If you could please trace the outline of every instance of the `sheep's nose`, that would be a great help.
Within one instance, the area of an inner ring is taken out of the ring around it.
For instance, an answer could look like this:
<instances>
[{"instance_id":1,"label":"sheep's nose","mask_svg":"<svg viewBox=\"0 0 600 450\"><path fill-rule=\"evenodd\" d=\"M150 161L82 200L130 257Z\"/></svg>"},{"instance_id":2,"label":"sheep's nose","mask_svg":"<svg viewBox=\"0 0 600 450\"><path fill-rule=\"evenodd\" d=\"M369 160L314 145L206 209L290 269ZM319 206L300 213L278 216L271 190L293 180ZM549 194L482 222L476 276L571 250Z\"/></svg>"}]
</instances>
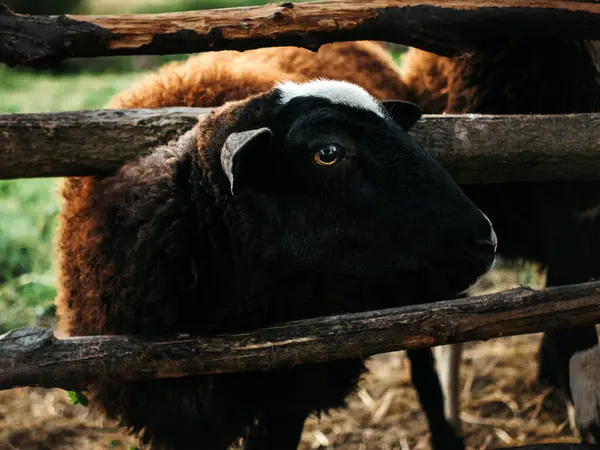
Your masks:
<instances>
[{"instance_id":1,"label":"sheep's nose","mask_svg":"<svg viewBox=\"0 0 600 450\"><path fill-rule=\"evenodd\" d=\"M466 211L459 214L453 217L453 223L449 226L445 235L445 241L452 250L468 256L474 262L482 263L488 268L495 263L496 250L498 245L498 239L493 226L489 218L482 212L479 209L471 208Z\"/></svg>"},{"instance_id":2,"label":"sheep's nose","mask_svg":"<svg viewBox=\"0 0 600 450\"><path fill-rule=\"evenodd\" d=\"M490 220L484 213L480 211L480 212L485 219L487 223L487 227L485 232L489 235L487 238L481 238L475 240L475 244L479 247L487 248L488 260L486 265L487 269L485 270L491 270L494 266L497 258L496 252L498 244L497 236L493 226Z\"/></svg>"},{"instance_id":3,"label":"sheep's nose","mask_svg":"<svg viewBox=\"0 0 600 450\"><path fill-rule=\"evenodd\" d=\"M490 237L487 239L480 239L476 241L477 244L484 245L489 245L493 247L494 251L494 253L497 249L498 241L496 233L490 220L482 211L481 213L486 220L489 225L490 233Z\"/></svg>"}]
</instances>

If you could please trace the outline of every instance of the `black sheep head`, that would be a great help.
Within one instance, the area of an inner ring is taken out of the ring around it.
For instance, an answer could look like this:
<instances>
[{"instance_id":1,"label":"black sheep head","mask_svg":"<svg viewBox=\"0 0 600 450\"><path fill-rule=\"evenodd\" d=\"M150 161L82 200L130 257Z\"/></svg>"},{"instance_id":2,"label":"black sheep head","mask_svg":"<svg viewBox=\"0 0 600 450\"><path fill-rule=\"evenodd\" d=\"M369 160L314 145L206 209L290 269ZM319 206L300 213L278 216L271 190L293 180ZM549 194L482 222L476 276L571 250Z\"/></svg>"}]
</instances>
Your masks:
<instances>
[{"instance_id":1,"label":"black sheep head","mask_svg":"<svg viewBox=\"0 0 600 450\"><path fill-rule=\"evenodd\" d=\"M243 223L242 229L232 231L232 244L246 242L238 247L238 253L252 252L253 263L271 264L281 269L322 272L369 278L395 278L418 279L433 283L446 294L465 289L490 268L495 258L496 240L490 221L466 196L446 172L407 132L422 115L417 105L402 101L378 102L356 85L337 81L319 80L303 84L283 83L268 94L249 102L238 123L231 127L221 148L220 163L229 183L228 214L237 218L229 223ZM251 250L245 247L251 234L252 240Z\"/></svg>"}]
</instances>

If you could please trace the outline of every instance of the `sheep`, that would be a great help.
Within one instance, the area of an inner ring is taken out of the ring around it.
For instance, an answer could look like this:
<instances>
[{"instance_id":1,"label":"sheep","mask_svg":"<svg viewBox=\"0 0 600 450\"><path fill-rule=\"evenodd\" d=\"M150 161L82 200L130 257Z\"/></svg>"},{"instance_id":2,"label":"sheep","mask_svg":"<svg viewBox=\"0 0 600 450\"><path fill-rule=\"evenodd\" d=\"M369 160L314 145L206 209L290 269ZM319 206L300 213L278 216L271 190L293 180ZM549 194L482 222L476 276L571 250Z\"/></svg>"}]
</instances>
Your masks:
<instances>
[{"instance_id":1,"label":"sheep","mask_svg":"<svg viewBox=\"0 0 600 450\"><path fill-rule=\"evenodd\" d=\"M60 191L62 198L57 235L58 267L57 331L67 335L118 334L161 335L183 333L198 335L248 331L284 321L438 300L467 288L494 264L497 239L491 222L463 192L437 162L407 134L422 112L412 102L376 100L366 89L345 80L314 79L280 70L265 70L266 62L237 64L234 53L212 53L169 66L114 97L106 108L181 106L216 106L215 110L185 134L105 176L64 178ZM222 450L242 441L246 450L296 450L306 416L342 406L366 369L359 358L259 372L197 376L178 379L118 382L107 379L89 386L90 406L126 427L154 450ZM423 394L425 398L441 395L429 349L408 351L417 383L435 387ZM434 411L429 419L437 431L433 445L436 450L464 447L442 415Z\"/></svg>"},{"instance_id":2,"label":"sheep","mask_svg":"<svg viewBox=\"0 0 600 450\"><path fill-rule=\"evenodd\" d=\"M117 95L108 103L107 108L147 108L175 106L217 106L226 101L236 100L268 88L274 79L300 81L318 77L348 81L359 85L380 100L408 98L410 93L404 86L399 69L387 50L378 42L366 41L332 43L321 46L317 53L298 47L259 48L255 50L210 52L191 56L186 61L167 64L156 73L145 78L132 88ZM423 366L423 369L417 369L413 377L418 396L432 433L431 442L462 442L462 437L456 436L449 438L448 428L453 427L456 433L461 434L458 418L458 397L452 387L453 377L448 375L448 368L455 368L459 358L454 357L452 366L441 360L442 386L436 375L428 371L433 365L432 356L408 353L413 366ZM454 393L454 398L448 398L448 393ZM426 372L427 377L419 373Z\"/></svg>"},{"instance_id":3,"label":"sheep","mask_svg":"<svg viewBox=\"0 0 600 450\"><path fill-rule=\"evenodd\" d=\"M596 112L600 110L600 63L598 42L528 37L524 39L495 39L459 57L446 58L411 47L405 56L400 71L402 87L407 93L405 99L418 104L427 113L550 114ZM520 258L537 261L547 268L547 286L583 282L600 275L600 268L596 256L600 248L600 209L600 184L595 182L556 182L497 184L462 186L467 195L488 215L496 227L501 242L498 252L508 258ZM555 387L568 402L572 399L569 378L569 360L575 352L590 348L599 343L595 327L579 327L544 334L539 351L538 379L541 383ZM450 353L444 357L453 362L446 377L450 411L456 420L458 395L450 386L458 387L458 355Z\"/></svg>"}]
</instances>

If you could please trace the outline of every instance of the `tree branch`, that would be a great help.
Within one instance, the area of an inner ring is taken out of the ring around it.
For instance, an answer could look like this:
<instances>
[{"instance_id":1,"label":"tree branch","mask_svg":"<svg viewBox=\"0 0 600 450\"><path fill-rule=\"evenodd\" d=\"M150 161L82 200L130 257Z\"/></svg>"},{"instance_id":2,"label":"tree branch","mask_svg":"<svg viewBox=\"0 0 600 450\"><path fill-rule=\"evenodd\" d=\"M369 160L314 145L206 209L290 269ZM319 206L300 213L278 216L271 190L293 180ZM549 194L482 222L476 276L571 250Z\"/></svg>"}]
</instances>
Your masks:
<instances>
[{"instance_id":1,"label":"tree branch","mask_svg":"<svg viewBox=\"0 0 600 450\"><path fill-rule=\"evenodd\" d=\"M600 145L596 130L600 129L600 113L567 115L426 115L411 132L460 183L480 183L561 180L600 180ZM206 108L164 108L139 110L103 110L55 113L0 115L0 179L57 176L75 176L101 174L114 170L126 161L147 153L157 146L181 134L195 124L199 116L211 110Z\"/></svg>"},{"instance_id":2,"label":"tree branch","mask_svg":"<svg viewBox=\"0 0 600 450\"><path fill-rule=\"evenodd\" d=\"M333 0L294 4L290 2L253 7L220 9L152 15L78 16L29 16L15 14L0 4L0 61L12 66L20 65L47 67L69 58L124 55L190 53L228 49L241 50L270 46L296 46L314 49L328 42L355 40L378 40L413 46L449 56L493 36L548 36L584 39L600 39L600 4L592 0L494 0L454 0L364 0L358 1Z\"/></svg>"},{"instance_id":3,"label":"tree branch","mask_svg":"<svg viewBox=\"0 0 600 450\"><path fill-rule=\"evenodd\" d=\"M21 386L60 387L73 390L84 390L90 381L106 378L125 380L180 377L192 375L267 370L310 362L315 363L355 357L363 358L379 353L545 331L600 322L600 281L574 285L549 288L538 291L524 288L475 297L392 309L318 318L295 322L247 333L209 337L189 337L176 339L165 337L103 336L55 338L50 330L40 328L15 330L0 337L0 390Z\"/></svg>"}]
</instances>

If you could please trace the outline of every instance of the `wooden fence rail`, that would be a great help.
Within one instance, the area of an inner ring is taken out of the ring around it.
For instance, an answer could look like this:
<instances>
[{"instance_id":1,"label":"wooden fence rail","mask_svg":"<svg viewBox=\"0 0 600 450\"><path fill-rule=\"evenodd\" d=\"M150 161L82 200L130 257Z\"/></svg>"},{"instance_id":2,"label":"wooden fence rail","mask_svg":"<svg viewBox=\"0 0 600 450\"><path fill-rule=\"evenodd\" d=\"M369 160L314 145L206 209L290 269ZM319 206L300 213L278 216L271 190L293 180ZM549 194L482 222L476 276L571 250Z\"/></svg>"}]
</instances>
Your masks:
<instances>
[{"instance_id":1,"label":"wooden fence rail","mask_svg":"<svg viewBox=\"0 0 600 450\"><path fill-rule=\"evenodd\" d=\"M106 377L121 380L180 377L192 375L262 370L355 357L367 357L377 353L531 333L600 322L600 281L540 290L521 289L470 298L384 310L310 319L246 333L208 337L179 337L99 336L56 338L48 328L19 329L0 336L0 390L21 386L36 386L83 390L89 382ZM585 39L600 39L600 3L596 1L542 0L335 0L153 15L35 17L15 14L0 4L0 61L11 66L50 66L68 58L142 54L167 54L291 45L315 49L327 42L367 39L401 43L450 56L494 36L555 36ZM600 180L599 145L600 114L497 116L471 115L426 115L411 132L459 182L470 183L562 180ZM107 110L41 114L0 115L0 178L102 174L190 129L207 108L165 108L149 110Z\"/></svg>"},{"instance_id":2,"label":"wooden fence rail","mask_svg":"<svg viewBox=\"0 0 600 450\"><path fill-rule=\"evenodd\" d=\"M86 383L105 377L120 380L181 377L190 375L265 370L310 362L315 363L354 357L364 358L377 353L531 333L600 322L600 281L574 285L548 288L538 291L524 288L469 298L391 309L310 319L245 333L207 337L186 337L177 339L170 337L102 336L55 338L51 330L40 328L15 330L0 337L0 390L21 386L60 387L72 390L85 390Z\"/></svg>"},{"instance_id":3,"label":"wooden fence rail","mask_svg":"<svg viewBox=\"0 0 600 450\"><path fill-rule=\"evenodd\" d=\"M468 114L464 115L425 115L410 133L426 147L457 181L464 183L476 183L563 180L600 180L600 114L546 115L514 115L498 116ZM101 174L114 169L127 160L148 152L153 148L184 132L196 123L199 116L208 112L208 108L163 108L138 110L102 110L56 113L0 115L0 179L56 176Z\"/></svg>"},{"instance_id":4,"label":"wooden fence rail","mask_svg":"<svg viewBox=\"0 0 600 450\"><path fill-rule=\"evenodd\" d=\"M189 53L229 49L241 50L270 46L296 46L316 49L323 43L352 40L379 40L414 46L445 55L452 55L494 36L548 36L587 39L600 39L600 3L592 0L361 0L333 0L327 1L300 3L287 2L256 7L233 8L151 15L81 16L76 15L39 17L13 14L7 7L0 5L0 60L8 65L51 66L67 58L125 55Z\"/></svg>"}]
</instances>

